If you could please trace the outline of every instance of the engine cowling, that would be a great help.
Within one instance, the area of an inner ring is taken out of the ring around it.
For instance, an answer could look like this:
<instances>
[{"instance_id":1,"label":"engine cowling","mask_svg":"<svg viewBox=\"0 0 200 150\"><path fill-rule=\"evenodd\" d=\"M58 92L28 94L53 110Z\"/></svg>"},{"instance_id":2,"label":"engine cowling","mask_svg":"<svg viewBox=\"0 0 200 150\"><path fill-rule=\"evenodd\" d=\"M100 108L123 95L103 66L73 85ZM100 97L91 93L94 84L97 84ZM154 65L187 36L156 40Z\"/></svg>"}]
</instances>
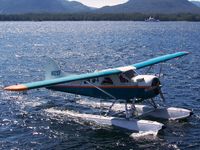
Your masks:
<instances>
[{"instance_id":1,"label":"engine cowling","mask_svg":"<svg viewBox=\"0 0 200 150\"><path fill-rule=\"evenodd\" d=\"M144 87L145 89L144 94L143 92L140 96L140 98L146 98L144 99L152 98L156 96L160 93L161 84L159 78L157 76L151 75L137 75L139 76L134 76L136 77L132 78L132 80L136 85L140 87Z\"/></svg>"}]
</instances>

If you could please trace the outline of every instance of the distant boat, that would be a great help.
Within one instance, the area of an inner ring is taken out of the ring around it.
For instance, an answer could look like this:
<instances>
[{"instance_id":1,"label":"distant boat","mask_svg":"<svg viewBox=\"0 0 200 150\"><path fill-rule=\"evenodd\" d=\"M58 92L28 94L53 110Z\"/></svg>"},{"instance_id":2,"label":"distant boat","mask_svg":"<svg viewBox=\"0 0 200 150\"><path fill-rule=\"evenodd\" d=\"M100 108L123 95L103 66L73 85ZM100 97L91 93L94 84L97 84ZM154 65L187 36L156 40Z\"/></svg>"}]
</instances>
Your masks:
<instances>
[{"instance_id":1,"label":"distant boat","mask_svg":"<svg viewBox=\"0 0 200 150\"><path fill-rule=\"evenodd\" d=\"M161 21L150 16L148 19L145 19L145 22L157 22Z\"/></svg>"}]
</instances>

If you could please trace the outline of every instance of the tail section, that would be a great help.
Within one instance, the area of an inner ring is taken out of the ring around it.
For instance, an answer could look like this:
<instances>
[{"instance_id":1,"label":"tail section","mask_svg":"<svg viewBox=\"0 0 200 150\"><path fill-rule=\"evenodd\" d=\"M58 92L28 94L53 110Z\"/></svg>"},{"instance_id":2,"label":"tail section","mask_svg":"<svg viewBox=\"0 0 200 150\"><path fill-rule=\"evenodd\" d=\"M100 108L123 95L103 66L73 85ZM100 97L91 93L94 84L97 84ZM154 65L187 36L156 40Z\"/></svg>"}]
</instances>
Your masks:
<instances>
[{"instance_id":1,"label":"tail section","mask_svg":"<svg viewBox=\"0 0 200 150\"><path fill-rule=\"evenodd\" d=\"M45 57L46 61L45 68L45 78L46 80L60 78L66 76L67 74L61 70L57 63L51 58L49 57Z\"/></svg>"}]
</instances>

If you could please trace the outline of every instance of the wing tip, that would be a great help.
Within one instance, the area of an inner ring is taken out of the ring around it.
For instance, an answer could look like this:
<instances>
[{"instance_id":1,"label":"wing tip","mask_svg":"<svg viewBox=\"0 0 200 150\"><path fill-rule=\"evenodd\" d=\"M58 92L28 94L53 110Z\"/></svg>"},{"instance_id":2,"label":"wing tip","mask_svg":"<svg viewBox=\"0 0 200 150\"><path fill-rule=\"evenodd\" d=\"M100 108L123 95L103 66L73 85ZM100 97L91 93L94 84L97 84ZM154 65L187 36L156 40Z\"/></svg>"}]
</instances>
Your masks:
<instances>
[{"instance_id":1,"label":"wing tip","mask_svg":"<svg viewBox=\"0 0 200 150\"><path fill-rule=\"evenodd\" d=\"M182 51L182 53L184 53L186 55L191 54L191 52L186 51Z\"/></svg>"},{"instance_id":2,"label":"wing tip","mask_svg":"<svg viewBox=\"0 0 200 150\"><path fill-rule=\"evenodd\" d=\"M24 91L28 90L28 87L24 85L20 84L19 85L15 85L9 86L4 88L4 90L9 91Z\"/></svg>"}]
</instances>

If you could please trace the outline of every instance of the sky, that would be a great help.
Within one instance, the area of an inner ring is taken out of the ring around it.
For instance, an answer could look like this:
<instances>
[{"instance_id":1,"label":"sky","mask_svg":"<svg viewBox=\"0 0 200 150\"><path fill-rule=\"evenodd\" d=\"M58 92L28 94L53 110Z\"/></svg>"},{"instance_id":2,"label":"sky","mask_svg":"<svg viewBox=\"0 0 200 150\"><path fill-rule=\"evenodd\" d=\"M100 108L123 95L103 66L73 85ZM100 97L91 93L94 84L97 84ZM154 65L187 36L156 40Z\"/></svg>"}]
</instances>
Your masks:
<instances>
[{"instance_id":1,"label":"sky","mask_svg":"<svg viewBox=\"0 0 200 150\"><path fill-rule=\"evenodd\" d=\"M82 3L86 5L91 7L95 7L99 8L105 6L111 6L124 3L128 1L129 0L68 0L71 1L77 1ZM192 0L195 1L200 1L200 0ZM191 0L190 0L188 1L193 1Z\"/></svg>"},{"instance_id":2,"label":"sky","mask_svg":"<svg viewBox=\"0 0 200 150\"><path fill-rule=\"evenodd\" d=\"M129 0L68 0L71 1L77 1L82 3L86 5L91 7L95 7L99 8L105 6L111 6L124 3L128 1Z\"/></svg>"}]
</instances>

